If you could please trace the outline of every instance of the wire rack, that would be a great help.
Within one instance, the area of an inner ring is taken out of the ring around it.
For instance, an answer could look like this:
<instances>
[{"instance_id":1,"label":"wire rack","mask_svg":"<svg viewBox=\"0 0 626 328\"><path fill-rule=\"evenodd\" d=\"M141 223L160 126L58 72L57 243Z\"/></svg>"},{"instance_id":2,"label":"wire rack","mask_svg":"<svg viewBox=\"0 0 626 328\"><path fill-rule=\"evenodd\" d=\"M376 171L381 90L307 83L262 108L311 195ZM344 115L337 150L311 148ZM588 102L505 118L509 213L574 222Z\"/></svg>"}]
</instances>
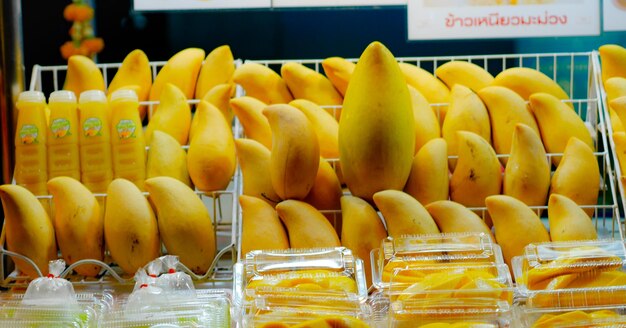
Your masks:
<instances>
[{"instance_id":1,"label":"wire rack","mask_svg":"<svg viewBox=\"0 0 626 328\"><path fill-rule=\"evenodd\" d=\"M181 263L181 269L190 275L197 285L206 284L217 286L230 286L233 279L233 267L237 260L237 236L238 228L237 217L238 199L241 174L238 166L228 186L225 190L207 192L195 189L196 194L203 202L211 215L215 236L217 253L210 267L205 274L199 275L193 272ZM130 284L134 282L132 275L125 274L114 262L106 250L104 261L89 259L78 261L69 266L62 272L61 277L67 278L76 286L88 286L114 284ZM18 258L25 261L35 268L39 275L43 275L32 260L22 255L10 251L5 248L6 244L4 228L0 237L0 287L26 286L31 279L20 275L14 269L12 258ZM28 90L42 91L47 94L53 91L61 89L67 70L67 65L51 66L34 65ZM82 264L95 264L102 268L101 273L95 278L84 277L76 274L72 269ZM106 86L110 82L121 63L105 63L96 65L102 72ZM166 61L150 62L153 80L162 66L166 64ZM239 139L242 130L241 126L235 117L232 127L234 137ZM151 109L159 101L142 101L139 105L147 105ZM190 105L199 103L200 99L187 99ZM94 194L97 198L106 200L106 194ZM235 66L241 65L241 60L235 60ZM41 198L53 198L50 196L37 196ZM162 245L162 250L165 255L167 250ZM189 146L184 144L183 149L187 150ZM148 152L150 147L145 147Z\"/></svg>"},{"instance_id":2,"label":"wire rack","mask_svg":"<svg viewBox=\"0 0 626 328\"><path fill-rule=\"evenodd\" d=\"M604 117L605 124L604 128L606 131L608 141L610 145L611 161L614 176L613 179L616 183L619 196L620 207L623 212L626 207L626 198L624 182L624 174L621 170L620 164L619 164L614 141L612 136L614 132L610 120L609 108L607 98L606 92L603 85L601 75L601 69L599 53L595 50L593 53L593 63L596 68L596 78L599 89L599 96L601 108L601 112ZM626 223L622 220L622 232L626 232Z\"/></svg>"},{"instance_id":3,"label":"wire rack","mask_svg":"<svg viewBox=\"0 0 626 328\"><path fill-rule=\"evenodd\" d=\"M599 199L597 205L586 205L581 208L594 208L593 219L599 238L618 238L623 239L624 219L621 215L623 207L620 207L618 200L625 204L623 185L618 190L616 186L617 179L612 165L615 154L611 152L607 135L610 124L605 124L607 115L603 114L601 103L601 84L599 78L599 66L594 52L578 52L574 53L550 53L489 55L426 57L398 57L397 61L413 64L433 74L438 67L450 61L468 61L484 68L494 76L506 69L514 67L525 67L539 70L554 80L570 95L570 99L563 101L571 104L578 114L584 121L595 143L595 154L600 168L601 184ZM322 73L322 59L295 59L293 60L246 60L267 66L278 72L285 62L296 62ZM547 206L530 206L539 214L543 213L542 220L547 227ZM470 207L484 218L488 215L486 207ZM448 105L443 103L431 104L438 114L440 108ZM548 158L560 157L563 153L547 153ZM501 154L497 157L508 157L508 154ZM349 61L356 62L356 58L350 58ZM325 106L321 107L331 108L339 106ZM239 227L239 236L241 236L241 227ZM337 162L335 158L330 162Z\"/></svg>"}]
</instances>

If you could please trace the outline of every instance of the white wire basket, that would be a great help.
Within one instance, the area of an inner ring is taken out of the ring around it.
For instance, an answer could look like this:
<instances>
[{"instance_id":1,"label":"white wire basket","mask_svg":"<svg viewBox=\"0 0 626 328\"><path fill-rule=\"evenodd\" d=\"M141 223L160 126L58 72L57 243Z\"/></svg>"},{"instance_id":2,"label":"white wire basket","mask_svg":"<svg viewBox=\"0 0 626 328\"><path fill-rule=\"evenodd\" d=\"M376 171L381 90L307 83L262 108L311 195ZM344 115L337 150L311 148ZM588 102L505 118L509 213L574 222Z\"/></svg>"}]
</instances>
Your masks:
<instances>
[{"instance_id":1,"label":"white wire basket","mask_svg":"<svg viewBox=\"0 0 626 328\"><path fill-rule=\"evenodd\" d=\"M181 263L182 270L189 274L198 285L205 284L220 286L230 286L233 279L233 267L237 260L237 235L238 229L237 218L238 199L241 173L238 167L226 190L206 192L195 189L196 193L204 203L211 216L214 229L217 253L208 271L201 275L194 273ZM107 249L104 261L89 259L78 261L67 267L60 276L68 279L75 285L93 285L115 283L120 284L133 284L132 272L124 274L111 258ZM0 237L0 287L26 286L31 279L25 276L20 275L13 268L12 258L22 259L34 267L41 277L42 273L31 259L6 249L6 238L4 228ZM53 91L62 89L63 83L67 69L67 65L51 66L34 65L32 72L29 90L43 91L47 96ZM82 264L95 264L102 268L101 272L95 279L77 275L72 269ZM96 64L102 71L106 86L110 82L121 63ZM151 62L153 81L159 70L167 62L163 61ZM234 137L239 138L242 130L241 126L235 117L232 127ZM139 105L147 105L151 109L159 101L142 101ZM199 103L200 99L188 99L188 103L192 105ZM98 198L103 198L106 203L107 194L94 194ZM235 60L235 66L241 65L241 60ZM52 196L38 196L38 198L52 198ZM187 150L189 146L184 144L183 149ZM163 255L167 250L162 246ZM145 147L148 152L150 147Z\"/></svg>"},{"instance_id":2,"label":"white wire basket","mask_svg":"<svg viewBox=\"0 0 626 328\"><path fill-rule=\"evenodd\" d=\"M581 208L594 208L593 221L600 238L623 239L624 221L618 199L624 201L624 191L621 185L619 191L616 186L616 176L611 164L615 155L609 147L607 132L606 116L601 111L601 89L599 77L599 66L594 52L577 52L575 53L550 53L459 56L429 57L398 57L397 61L413 64L434 74L436 68L449 61L468 61L486 69L494 76L506 69L514 67L526 67L539 70L557 82L567 93L571 99L563 101L570 103L585 123L593 138L596 150L594 153L597 158L600 170L601 182L600 194L596 205L586 205ZM323 59L295 59L291 60L246 60L267 66L278 72L283 64L289 62L297 62L323 74L322 63ZM547 227L547 206L531 206L538 214L543 214L542 220ZM486 207L471 207L485 219L488 215ZM448 104L430 104L436 110ZM548 157L560 157L563 153L548 153ZM323 108L336 108L341 106L327 106L320 104ZM336 163L338 159L330 159L331 163ZM355 62L359 59L350 58L349 61ZM508 154L502 154L498 157L508 157ZM238 239L238 251L242 240ZM325 211L333 213L339 214L339 211ZM241 225L237 235L241 236Z\"/></svg>"},{"instance_id":3,"label":"white wire basket","mask_svg":"<svg viewBox=\"0 0 626 328\"><path fill-rule=\"evenodd\" d=\"M599 96L602 115L604 116L605 128L609 145L610 145L611 161L614 176L613 178L617 186L617 189L619 193L619 202L622 213L626 207L626 199L625 188L623 180L626 179L621 169L616 151L615 143L613 139L613 127L610 121L610 115L606 92L603 83L602 84L600 57L598 52L594 50L593 55L594 64L597 68L596 73L596 78L598 82L599 90ZM622 232L626 232L626 222L622 221Z\"/></svg>"}]
</instances>

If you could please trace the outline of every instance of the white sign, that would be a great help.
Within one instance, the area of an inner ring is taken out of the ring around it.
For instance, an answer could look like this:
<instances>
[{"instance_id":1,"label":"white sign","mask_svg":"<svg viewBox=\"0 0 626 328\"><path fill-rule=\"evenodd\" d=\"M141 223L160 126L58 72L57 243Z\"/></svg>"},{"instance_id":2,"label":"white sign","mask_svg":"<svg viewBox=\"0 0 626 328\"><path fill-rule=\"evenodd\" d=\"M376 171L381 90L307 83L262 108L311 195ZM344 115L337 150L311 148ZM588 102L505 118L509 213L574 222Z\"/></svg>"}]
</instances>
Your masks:
<instances>
[{"instance_id":1,"label":"white sign","mask_svg":"<svg viewBox=\"0 0 626 328\"><path fill-rule=\"evenodd\" d=\"M134 10L141 11L181 10L204 9L238 9L261 8L274 8L305 7L329 7L352 6L374 6L397 5L406 5L407 0L134 0Z\"/></svg>"},{"instance_id":2,"label":"white sign","mask_svg":"<svg viewBox=\"0 0 626 328\"><path fill-rule=\"evenodd\" d=\"M600 31L599 1L594 0L455 0L408 0L408 39L413 40L483 38L498 38L560 36L598 35Z\"/></svg>"},{"instance_id":3,"label":"white sign","mask_svg":"<svg viewBox=\"0 0 626 328\"><path fill-rule=\"evenodd\" d=\"M603 3L603 26L605 31L622 31L626 30L626 0L604 0Z\"/></svg>"},{"instance_id":4,"label":"white sign","mask_svg":"<svg viewBox=\"0 0 626 328\"><path fill-rule=\"evenodd\" d=\"M374 6L397 5L406 5L407 0L273 0L272 6L276 8L283 7L327 7L350 6Z\"/></svg>"},{"instance_id":5,"label":"white sign","mask_svg":"<svg viewBox=\"0 0 626 328\"><path fill-rule=\"evenodd\" d=\"M134 0L134 5L133 9L139 11L150 11L173 10L211 9L239 9L256 8L267 8L271 7L271 0Z\"/></svg>"}]
</instances>

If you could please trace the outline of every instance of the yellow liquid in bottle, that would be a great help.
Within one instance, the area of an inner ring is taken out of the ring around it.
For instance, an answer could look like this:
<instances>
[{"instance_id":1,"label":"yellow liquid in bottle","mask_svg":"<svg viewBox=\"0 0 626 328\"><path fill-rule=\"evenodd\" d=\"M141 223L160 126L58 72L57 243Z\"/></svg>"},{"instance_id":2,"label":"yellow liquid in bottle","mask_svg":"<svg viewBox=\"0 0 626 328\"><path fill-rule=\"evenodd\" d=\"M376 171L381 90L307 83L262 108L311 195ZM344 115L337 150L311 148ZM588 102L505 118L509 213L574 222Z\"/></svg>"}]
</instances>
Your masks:
<instances>
[{"instance_id":1,"label":"yellow liquid in bottle","mask_svg":"<svg viewBox=\"0 0 626 328\"><path fill-rule=\"evenodd\" d=\"M17 184L24 187L37 196L48 195L47 186L48 177L47 170L47 137L46 116L45 112L46 104L44 93L37 91L25 91L20 94L17 101L16 106L18 110L18 117L14 141L15 149L15 164L14 177ZM41 199L42 205L50 214L49 199Z\"/></svg>"},{"instance_id":2,"label":"yellow liquid in bottle","mask_svg":"<svg viewBox=\"0 0 626 328\"><path fill-rule=\"evenodd\" d=\"M111 95L111 100L110 104L111 112L111 140L114 178L124 178L134 183L140 190L144 190L145 170L146 160L145 143L143 131L138 109L139 105L138 99L136 93L131 90L118 90Z\"/></svg>"},{"instance_id":3,"label":"yellow liquid in bottle","mask_svg":"<svg viewBox=\"0 0 626 328\"><path fill-rule=\"evenodd\" d=\"M48 150L47 156L48 160L48 175L49 179L60 176L68 176L80 181L80 165L78 139L78 117L76 97L72 91L60 90L51 93L49 99L50 116L49 121L49 125L47 130Z\"/></svg>"},{"instance_id":4,"label":"yellow liquid in bottle","mask_svg":"<svg viewBox=\"0 0 626 328\"><path fill-rule=\"evenodd\" d=\"M81 178L82 183L90 190L95 193L106 193L109 184L113 177L108 104L105 94L99 90L91 90L81 93L78 107L79 109L79 144L80 156Z\"/></svg>"}]
</instances>

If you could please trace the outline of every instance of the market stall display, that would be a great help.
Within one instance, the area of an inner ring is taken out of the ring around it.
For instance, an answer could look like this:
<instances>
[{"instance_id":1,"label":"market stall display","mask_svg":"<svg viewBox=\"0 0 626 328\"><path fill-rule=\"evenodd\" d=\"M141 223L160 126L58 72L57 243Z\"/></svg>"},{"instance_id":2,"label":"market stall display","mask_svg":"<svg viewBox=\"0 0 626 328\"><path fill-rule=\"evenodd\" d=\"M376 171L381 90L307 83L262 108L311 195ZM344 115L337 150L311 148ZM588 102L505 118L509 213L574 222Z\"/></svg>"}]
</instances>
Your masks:
<instances>
[{"instance_id":1,"label":"market stall display","mask_svg":"<svg viewBox=\"0 0 626 328\"><path fill-rule=\"evenodd\" d=\"M96 126L80 115L88 112L85 103L108 94L112 105L124 94L132 97L132 119L113 109L111 136L115 140L110 173L117 178L104 189L85 181L54 178L48 184L51 195L41 195L12 184L0 187L7 223L3 229L0 261L3 287L18 287L45 276L48 261L63 257L69 263L53 277L68 278L72 286L129 286L135 273L136 291L117 298L111 308L96 307L81 326L125 327L151 325L272 327L332 325L389 327L482 326L488 327L547 326L558 323L617 323L623 315L624 220L621 213L624 205L617 148L619 138L612 132L604 94L620 88L603 86L597 52L571 53L395 58L383 44L374 41L358 59L235 61L227 48L217 47L205 58L204 49L186 48L166 62L150 62L136 50L121 64L98 64L77 60L70 66L34 67L31 89L44 91L72 86L80 99L74 108L80 116L69 125L83 124L77 132L82 138L97 136ZM59 225L86 202L92 211L79 217L106 249L85 247ZM129 182L136 172L121 168L123 149L145 132L146 143L135 150L148 164L131 166L148 176ZM28 249L16 247L21 227L10 222L47 223L41 233L54 238L31 240ZM158 280L177 273L194 291L190 301L177 298ZM177 255L181 262L157 269L150 262L162 254ZM52 132L47 138L60 138L50 123L41 128ZM19 270L4 272L5 263L14 262ZM134 302L142 293L153 301ZM233 286L232 296L220 289ZM93 114L102 121L109 116Z\"/></svg>"}]
</instances>

